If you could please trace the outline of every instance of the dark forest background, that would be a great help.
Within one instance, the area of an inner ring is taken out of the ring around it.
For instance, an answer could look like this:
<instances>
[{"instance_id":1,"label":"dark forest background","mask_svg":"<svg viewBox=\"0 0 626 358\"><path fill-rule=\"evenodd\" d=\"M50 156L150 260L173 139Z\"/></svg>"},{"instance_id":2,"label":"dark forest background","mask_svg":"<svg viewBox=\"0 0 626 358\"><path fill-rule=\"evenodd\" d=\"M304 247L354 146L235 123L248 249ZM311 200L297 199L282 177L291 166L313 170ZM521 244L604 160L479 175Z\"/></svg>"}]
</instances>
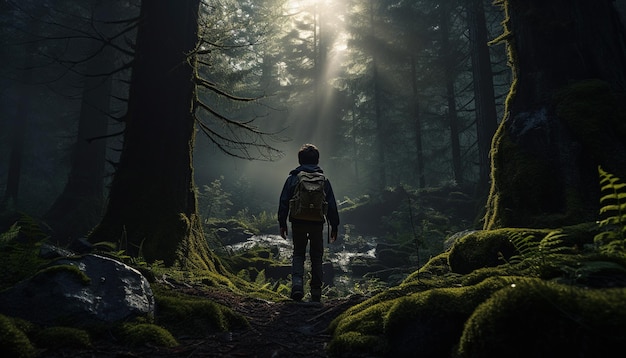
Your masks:
<instances>
[{"instance_id":1,"label":"dark forest background","mask_svg":"<svg viewBox=\"0 0 626 358\"><path fill-rule=\"evenodd\" d=\"M198 81L197 133L193 155L194 178L202 217L274 214L284 179L297 162L296 151L306 141L320 146L321 164L331 179L339 202L346 203L363 196L376 197L387 189L402 186L419 188L455 185L484 203L489 190L489 153L491 139L501 118L512 79L504 43L489 43L502 34L503 10L489 1L422 0L401 1L321 1L274 0L238 1L202 1L199 14ZM137 30L142 24L139 1L49 1L4 1L0 3L0 72L0 207L4 213L19 211L41 218L68 237L84 236L100 219L106 203L110 181L122 148L133 62L137 60L136 46ZM171 51L164 38L161 53ZM616 6L623 9L624 1L616 1ZM141 129L150 134L150 124ZM168 105L155 101L155 107Z\"/></svg>"},{"instance_id":2,"label":"dark forest background","mask_svg":"<svg viewBox=\"0 0 626 358\"><path fill-rule=\"evenodd\" d=\"M246 159L269 159L266 153L236 148L231 154L245 158L240 160L226 153L202 133L198 134L194 155L195 177L199 189L218 180L224 190L232 193L230 215L247 208L250 212L275 211L278 195L288 171L297 165L296 151L302 143L311 142L321 148L321 165L332 179L339 199L375 193L400 184L421 187L453 182L473 187L479 186L481 170L480 146L489 146L489 139L478 136L475 76L492 85L494 94L488 100L489 130L493 132L511 81L504 46L487 47L486 41L501 34L502 11L485 1L480 25L465 4L447 1L427 1L387 3L282 1L206 1L201 27L206 43L206 65L198 70L222 90L241 97L260 98L250 103L213 95L205 100L216 111L236 121L252 121L260 130L277 134L265 140L285 156L266 163ZM94 161L114 163L121 148L121 135L130 78L138 3L119 1L4 2L2 9L2 137L0 179L4 205L11 205L37 216L46 215L67 184L68 173L72 170L90 171ZM83 163L72 162L76 151L105 144L107 149ZM475 69L477 45L489 51L491 64L488 74ZM17 192L7 179L11 170L20 173ZM107 165L99 170L104 183L115 167ZM220 122L207 113L204 120L219 129ZM12 155L19 155L20 169L14 167ZM238 141L237 128L225 134ZM11 154L19 144L22 148L20 154ZM88 125L81 134L80 122Z\"/></svg>"}]
</instances>

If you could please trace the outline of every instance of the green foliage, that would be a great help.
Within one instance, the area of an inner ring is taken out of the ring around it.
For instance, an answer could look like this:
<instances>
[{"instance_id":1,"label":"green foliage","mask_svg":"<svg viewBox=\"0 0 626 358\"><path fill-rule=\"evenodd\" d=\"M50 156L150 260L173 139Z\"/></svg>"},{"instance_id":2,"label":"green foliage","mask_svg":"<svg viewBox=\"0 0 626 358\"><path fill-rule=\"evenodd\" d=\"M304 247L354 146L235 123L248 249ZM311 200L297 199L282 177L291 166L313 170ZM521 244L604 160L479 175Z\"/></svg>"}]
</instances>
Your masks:
<instances>
[{"instance_id":1,"label":"green foliage","mask_svg":"<svg viewBox=\"0 0 626 358\"><path fill-rule=\"evenodd\" d=\"M511 243L513 244L518 253L518 254L511 256L508 260L501 255L500 256L501 259L507 261L511 264L515 264L520 263L523 259L538 256L540 251L538 249L539 245L539 241L532 235L525 235L525 233L519 232L515 232L510 238Z\"/></svg>"},{"instance_id":2,"label":"green foliage","mask_svg":"<svg viewBox=\"0 0 626 358\"><path fill-rule=\"evenodd\" d=\"M255 283L260 286L265 287L272 286L267 283L265 274L265 270L264 269L259 272L258 273L255 279Z\"/></svg>"},{"instance_id":3,"label":"green foliage","mask_svg":"<svg viewBox=\"0 0 626 358\"><path fill-rule=\"evenodd\" d=\"M383 356L383 352L385 352L386 348L380 338L376 336L363 334L352 331L338 336L332 340L328 347L328 350L332 357L345 357L372 357Z\"/></svg>"},{"instance_id":4,"label":"green foliage","mask_svg":"<svg viewBox=\"0 0 626 358\"><path fill-rule=\"evenodd\" d=\"M34 347L26 334L16 326L12 319L4 315L0 314L0 351L5 357L26 358L36 357L36 351Z\"/></svg>"},{"instance_id":5,"label":"green foliage","mask_svg":"<svg viewBox=\"0 0 626 358\"><path fill-rule=\"evenodd\" d=\"M216 179L209 185L203 185L202 192L196 188L196 192L198 199L200 216L206 219L211 218L226 218L229 211L233 204L231 200L231 194L225 191L222 187L223 175L220 179Z\"/></svg>"},{"instance_id":6,"label":"green foliage","mask_svg":"<svg viewBox=\"0 0 626 358\"><path fill-rule=\"evenodd\" d=\"M38 252L42 243L47 237L35 221L35 220L28 216L24 215L10 227L8 231L0 234L0 254L2 254L2 260L0 260L0 290L9 287L22 280L32 275L39 270L46 260L40 258Z\"/></svg>"},{"instance_id":7,"label":"green foliage","mask_svg":"<svg viewBox=\"0 0 626 358\"><path fill-rule=\"evenodd\" d=\"M30 216L22 213L16 224L19 228L19 241L33 244L42 242L50 237L44 232L41 226L34 218Z\"/></svg>"},{"instance_id":8,"label":"green foliage","mask_svg":"<svg viewBox=\"0 0 626 358\"><path fill-rule=\"evenodd\" d=\"M563 263L562 255L578 254L578 250L573 250L569 245L574 232L570 233L561 229L552 231L539 240L533 235L526 235L520 231L515 233L509 238L519 254L511 256L507 263L513 266L511 272L517 272L522 275L534 277L553 277L557 272L561 274L568 272L567 264Z\"/></svg>"},{"instance_id":9,"label":"green foliage","mask_svg":"<svg viewBox=\"0 0 626 358\"><path fill-rule=\"evenodd\" d=\"M601 251L618 251L622 252L626 251L626 186L621 180L612 174L605 171L599 165L598 169L600 178L600 187L602 194L600 200L600 215L604 217L599 221L599 227L605 229L594 237L594 241L601 246Z\"/></svg>"},{"instance_id":10,"label":"green foliage","mask_svg":"<svg viewBox=\"0 0 626 358\"><path fill-rule=\"evenodd\" d=\"M75 265L67 264L65 265L52 265L42 269L33 277L34 282L41 282L48 279L46 278L50 275L53 275L57 273L68 273L72 275L78 279L83 285L87 286L91 283L91 279L78 267Z\"/></svg>"},{"instance_id":11,"label":"green foliage","mask_svg":"<svg viewBox=\"0 0 626 358\"><path fill-rule=\"evenodd\" d=\"M4 247L9 243L16 240L20 231L20 225L19 227L17 223L14 223L6 232L2 233L0 233L0 247Z\"/></svg>"},{"instance_id":12,"label":"green foliage","mask_svg":"<svg viewBox=\"0 0 626 358\"><path fill-rule=\"evenodd\" d=\"M458 357L502 357L504 347L515 347L515 352L509 352L506 356L523 357L580 356L599 357L610 356L616 351L620 350L626 337L626 310L623 303L626 298L626 290L622 288L594 290L555 283L536 279L532 280L524 279L495 292L486 300L477 306L465 324L458 349Z\"/></svg>"},{"instance_id":13,"label":"green foliage","mask_svg":"<svg viewBox=\"0 0 626 358\"><path fill-rule=\"evenodd\" d=\"M54 326L56 327L48 327L43 329L37 333L35 341L38 347L43 347L54 350L64 348L87 348L91 346L91 340L88 332L84 330L70 327Z\"/></svg>"},{"instance_id":14,"label":"green foliage","mask_svg":"<svg viewBox=\"0 0 626 358\"><path fill-rule=\"evenodd\" d=\"M146 323L124 323L121 327L120 337L124 343L130 346L135 347L150 345L162 347L174 347L179 344L169 331L164 328L154 324Z\"/></svg>"},{"instance_id":15,"label":"green foliage","mask_svg":"<svg viewBox=\"0 0 626 358\"><path fill-rule=\"evenodd\" d=\"M255 290L266 291L275 293L279 295L288 296L290 291L289 280L286 278L279 278L267 277L266 273L266 269L289 264L288 260L279 258L279 253L274 251L270 248L263 245L255 244L255 245L240 252L232 253L227 257L223 257L222 261L229 271L236 273L236 277L252 285Z\"/></svg>"},{"instance_id":16,"label":"green foliage","mask_svg":"<svg viewBox=\"0 0 626 358\"><path fill-rule=\"evenodd\" d=\"M237 214L237 219L244 222L252 231L259 233L266 233L268 234L277 232L278 221L278 217L277 213L268 213L267 211L263 211L256 215L251 215L248 208L240 210Z\"/></svg>"},{"instance_id":17,"label":"green foliage","mask_svg":"<svg viewBox=\"0 0 626 358\"><path fill-rule=\"evenodd\" d=\"M190 296L170 291L160 290L155 295L156 303L159 308L159 313L157 317L157 323L165 327L170 331L178 335L205 336L212 333L219 332L224 332L237 327L244 327L249 325L244 317L237 314L229 308L202 297Z\"/></svg>"}]
</instances>

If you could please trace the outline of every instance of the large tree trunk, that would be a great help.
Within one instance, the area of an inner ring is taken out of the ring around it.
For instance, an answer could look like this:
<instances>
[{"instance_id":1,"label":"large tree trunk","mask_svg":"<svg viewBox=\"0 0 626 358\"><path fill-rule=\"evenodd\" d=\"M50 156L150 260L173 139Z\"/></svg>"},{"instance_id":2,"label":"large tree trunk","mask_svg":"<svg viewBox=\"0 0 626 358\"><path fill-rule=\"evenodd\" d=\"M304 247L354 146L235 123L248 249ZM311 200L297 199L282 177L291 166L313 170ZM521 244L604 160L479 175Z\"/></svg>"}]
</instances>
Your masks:
<instances>
[{"instance_id":1,"label":"large tree trunk","mask_svg":"<svg viewBox=\"0 0 626 358\"><path fill-rule=\"evenodd\" d=\"M468 0L466 5L467 9L470 45L472 62L476 115L477 140L479 156L479 178L476 190L478 197L484 199L489 188L489 153L493 136L497 128L497 116L495 102L492 66L488 43L488 34L484 9L483 0Z\"/></svg>"},{"instance_id":2,"label":"large tree trunk","mask_svg":"<svg viewBox=\"0 0 626 358\"><path fill-rule=\"evenodd\" d=\"M484 228L491 229L501 227L553 227L597 220L599 204L598 166L622 178L626 178L626 136L624 98L626 59L622 25L611 1L607 0L509 0L502 2L507 16L504 34L513 64L513 83L507 104L505 116L494 137L492 149L492 185L487 207Z\"/></svg>"},{"instance_id":3,"label":"large tree trunk","mask_svg":"<svg viewBox=\"0 0 626 358\"><path fill-rule=\"evenodd\" d=\"M16 110L12 118L8 120L12 122L8 127L14 129L10 134L11 141L9 161L7 172L6 186L4 194L0 202L0 212L15 212L20 210L19 199L20 189L20 185L22 174L22 166L24 163L25 142L32 115L30 108L31 99L36 91L33 85L33 57L38 51L36 44L32 43L25 48L27 48L24 68L21 77L21 83L17 85L19 86Z\"/></svg>"},{"instance_id":4,"label":"large tree trunk","mask_svg":"<svg viewBox=\"0 0 626 358\"><path fill-rule=\"evenodd\" d=\"M62 244L67 244L73 239L87 235L92 228L97 225L102 215L104 204L105 157L107 141L103 139L91 140L92 138L106 136L109 120L108 116L110 101L112 80L108 75L106 78L96 77L86 77L83 91L76 143L73 149L73 158L68 180L62 192L45 216L46 221L54 230L53 239ZM95 74L99 71L109 71L113 61L113 53L109 50L105 50L102 54L90 62L87 67L87 72Z\"/></svg>"},{"instance_id":5,"label":"large tree trunk","mask_svg":"<svg viewBox=\"0 0 626 358\"><path fill-rule=\"evenodd\" d=\"M193 101L195 92L193 51L197 43L199 0L142 1L137 38L135 60L131 82L123 148L118 166L111 184L109 201L104 218L89 237L91 241L117 241L131 256L143 258L149 262L161 260L168 266L197 267L215 270L203 233L202 225L197 213L197 201L195 196L192 165L192 155L194 136Z\"/></svg>"}]
</instances>

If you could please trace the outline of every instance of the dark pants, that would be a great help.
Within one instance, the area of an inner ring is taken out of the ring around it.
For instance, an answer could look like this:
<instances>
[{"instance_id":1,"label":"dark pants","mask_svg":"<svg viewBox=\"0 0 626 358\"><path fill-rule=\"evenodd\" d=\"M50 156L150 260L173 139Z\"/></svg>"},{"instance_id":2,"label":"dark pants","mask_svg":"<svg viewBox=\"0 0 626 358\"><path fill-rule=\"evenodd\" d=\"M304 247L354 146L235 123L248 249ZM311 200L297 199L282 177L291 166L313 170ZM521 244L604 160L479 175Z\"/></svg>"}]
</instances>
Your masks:
<instances>
[{"instance_id":1,"label":"dark pants","mask_svg":"<svg viewBox=\"0 0 626 358\"><path fill-rule=\"evenodd\" d=\"M322 267L322 261L324 249L323 246L323 223L306 224L296 223L292 223L293 252L292 265L292 285L298 285L303 286L304 266L306 255L307 244L309 244L309 254L311 262L311 276L310 289L320 289L322 285L323 272Z\"/></svg>"}]
</instances>

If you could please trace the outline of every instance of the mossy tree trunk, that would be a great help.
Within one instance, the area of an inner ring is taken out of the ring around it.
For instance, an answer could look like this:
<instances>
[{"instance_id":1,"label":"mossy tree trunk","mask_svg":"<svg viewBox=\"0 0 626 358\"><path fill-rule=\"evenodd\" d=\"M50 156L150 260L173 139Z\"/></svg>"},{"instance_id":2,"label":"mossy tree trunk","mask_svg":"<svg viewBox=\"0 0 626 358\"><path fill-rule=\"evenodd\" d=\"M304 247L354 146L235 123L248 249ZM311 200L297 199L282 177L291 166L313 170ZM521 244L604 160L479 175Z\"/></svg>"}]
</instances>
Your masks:
<instances>
[{"instance_id":1,"label":"mossy tree trunk","mask_svg":"<svg viewBox=\"0 0 626 358\"><path fill-rule=\"evenodd\" d=\"M90 235L90 242L107 241L119 242L121 248L134 257L141 257L150 263L160 259L166 266L179 265L184 268L195 267L216 270L203 233L202 224L197 213L197 200L194 189L192 162L195 126L192 110L195 93L194 77L195 65L192 54L198 41L198 14L200 0L164 0L160 1L143 1L141 7L125 127L123 148L111 185L108 204L103 219Z\"/></svg>"},{"instance_id":2,"label":"mossy tree trunk","mask_svg":"<svg viewBox=\"0 0 626 358\"><path fill-rule=\"evenodd\" d=\"M486 229L502 227L553 227L597 220L599 203L598 165L621 178L626 178L626 121L623 94L626 82L626 62L623 26L610 0L505 0L500 2L506 12L505 29L502 37L507 43L513 70L513 81L504 117L494 137L492 148L491 188L484 225Z\"/></svg>"}]
</instances>

